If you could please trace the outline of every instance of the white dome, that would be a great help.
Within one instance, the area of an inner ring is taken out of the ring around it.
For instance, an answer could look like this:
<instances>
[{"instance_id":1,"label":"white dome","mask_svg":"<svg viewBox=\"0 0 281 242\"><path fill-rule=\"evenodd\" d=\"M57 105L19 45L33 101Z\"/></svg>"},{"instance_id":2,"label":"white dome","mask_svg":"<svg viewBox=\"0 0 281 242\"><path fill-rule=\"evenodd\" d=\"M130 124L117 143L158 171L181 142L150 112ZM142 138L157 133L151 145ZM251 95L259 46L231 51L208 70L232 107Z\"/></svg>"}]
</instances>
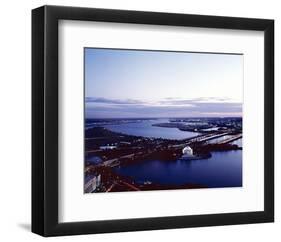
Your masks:
<instances>
[{"instance_id":1,"label":"white dome","mask_svg":"<svg viewBox=\"0 0 281 242\"><path fill-rule=\"evenodd\" d=\"M183 148L182 153L185 155L193 155L193 151L191 147L189 146L185 146L187 147Z\"/></svg>"}]
</instances>

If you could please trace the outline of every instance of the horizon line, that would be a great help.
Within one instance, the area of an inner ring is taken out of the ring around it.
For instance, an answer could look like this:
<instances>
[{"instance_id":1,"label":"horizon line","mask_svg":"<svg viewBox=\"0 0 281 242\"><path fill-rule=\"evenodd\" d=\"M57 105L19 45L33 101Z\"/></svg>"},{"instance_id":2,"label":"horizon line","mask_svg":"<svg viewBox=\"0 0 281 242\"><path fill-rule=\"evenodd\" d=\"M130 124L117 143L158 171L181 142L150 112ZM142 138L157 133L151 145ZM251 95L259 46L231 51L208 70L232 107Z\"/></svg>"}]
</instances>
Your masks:
<instances>
[{"instance_id":1,"label":"horizon line","mask_svg":"<svg viewBox=\"0 0 281 242\"><path fill-rule=\"evenodd\" d=\"M109 117L93 118L85 117L85 119L163 119L167 118L169 119L176 118L178 119L183 118L181 119L188 118L243 118L243 116L200 116L202 117L198 116L191 116L187 117Z\"/></svg>"}]
</instances>

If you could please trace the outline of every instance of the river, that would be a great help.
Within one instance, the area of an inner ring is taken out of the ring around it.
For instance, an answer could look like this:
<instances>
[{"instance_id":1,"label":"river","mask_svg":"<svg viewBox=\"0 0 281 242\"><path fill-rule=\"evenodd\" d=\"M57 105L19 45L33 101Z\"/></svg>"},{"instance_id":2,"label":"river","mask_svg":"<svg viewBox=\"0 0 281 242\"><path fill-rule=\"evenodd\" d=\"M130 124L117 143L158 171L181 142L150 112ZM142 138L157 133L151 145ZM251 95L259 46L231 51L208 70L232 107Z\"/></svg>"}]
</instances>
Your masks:
<instances>
[{"instance_id":1,"label":"river","mask_svg":"<svg viewBox=\"0 0 281 242\"><path fill-rule=\"evenodd\" d=\"M170 128L153 126L153 124L160 123L167 123L170 121L167 119L158 119L154 120L142 120L135 122L116 124L105 125L104 128L105 127L110 130L116 132L124 133L125 134L146 137L170 139L179 139L177 140L193 137L198 135L199 133L196 132L182 131L177 128Z\"/></svg>"},{"instance_id":2,"label":"river","mask_svg":"<svg viewBox=\"0 0 281 242\"><path fill-rule=\"evenodd\" d=\"M142 183L147 181L159 184L175 185L194 184L206 187L242 187L242 150L233 150L235 151L211 152L212 156L207 159L183 161L183 160L166 161L154 160L148 160L124 166L114 168L115 172L121 175L129 176L138 183ZM172 139L180 139L189 138L197 135L200 133L183 131L176 128L157 127L151 125L155 123L167 122L169 120L159 119L157 120L143 120L135 122L131 122L118 124L108 124L103 126L110 130L126 134L146 137L150 137ZM232 142L242 148L242 139L237 140Z\"/></svg>"}]
</instances>

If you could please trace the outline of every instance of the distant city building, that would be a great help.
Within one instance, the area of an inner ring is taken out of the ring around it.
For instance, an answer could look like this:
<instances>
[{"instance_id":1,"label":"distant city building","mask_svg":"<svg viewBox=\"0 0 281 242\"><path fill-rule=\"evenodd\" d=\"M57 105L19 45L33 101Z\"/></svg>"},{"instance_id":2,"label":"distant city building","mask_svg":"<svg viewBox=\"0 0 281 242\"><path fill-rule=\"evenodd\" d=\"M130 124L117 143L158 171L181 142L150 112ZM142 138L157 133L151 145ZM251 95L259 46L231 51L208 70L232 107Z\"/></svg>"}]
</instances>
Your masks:
<instances>
[{"instance_id":1,"label":"distant city building","mask_svg":"<svg viewBox=\"0 0 281 242\"><path fill-rule=\"evenodd\" d=\"M131 145L131 142L121 141L120 144L123 145Z\"/></svg>"},{"instance_id":2,"label":"distant city building","mask_svg":"<svg viewBox=\"0 0 281 242\"><path fill-rule=\"evenodd\" d=\"M85 184L84 189L85 193L89 193L94 192L99 186L100 188L101 182L101 176L100 174L98 175L90 175L85 178Z\"/></svg>"},{"instance_id":3,"label":"distant city building","mask_svg":"<svg viewBox=\"0 0 281 242\"><path fill-rule=\"evenodd\" d=\"M107 145L105 146L100 146L99 148L102 150L110 150L115 149L118 147L114 145Z\"/></svg>"}]
</instances>

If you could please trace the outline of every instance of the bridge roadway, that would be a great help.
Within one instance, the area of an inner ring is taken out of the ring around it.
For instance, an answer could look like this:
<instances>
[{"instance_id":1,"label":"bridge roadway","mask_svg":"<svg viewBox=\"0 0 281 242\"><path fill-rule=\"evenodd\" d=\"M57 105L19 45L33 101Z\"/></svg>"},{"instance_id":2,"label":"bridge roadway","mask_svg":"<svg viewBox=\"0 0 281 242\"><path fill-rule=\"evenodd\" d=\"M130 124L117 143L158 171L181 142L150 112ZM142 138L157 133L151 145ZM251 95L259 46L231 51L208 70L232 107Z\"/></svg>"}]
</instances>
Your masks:
<instances>
[{"instance_id":1,"label":"bridge roadway","mask_svg":"<svg viewBox=\"0 0 281 242\"><path fill-rule=\"evenodd\" d=\"M188 141L192 143L195 142L203 142L208 141L212 139L218 138L229 134L229 132L223 132L225 133L213 134L207 134L204 136L195 137L190 140Z\"/></svg>"},{"instance_id":2,"label":"bridge roadway","mask_svg":"<svg viewBox=\"0 0 281 242\"><path fill-rule=\"evenodd\" d=\"M219 142L216 144L226 144L236 140L242 138L242 134L238 134L234 136Z\"/></svg>"},{"instance_id":3,"label":"bridge roadway","mask_svg":"<svg viewBox=\"0 0 281 242\"><path fill-rule=\"evenodd\" d=\"M104 161L102 164L104 166L113 166L111 165L115 163L115 162L119 163L120 161L120 159L127 159L134 158L135 154L133 153L131 154L125 155L120 157Z\"/></svg>"},{"instance_id":4,"label":"bridge roadway","mask_svg":"<svg viewBox=\"0 0 281 242\"><path fill-rule=\"evenodd\" d=\"M182 144L176 146L180 147L184 147L191 144L195 142L204 142L217 138L222 137L226 135L229 135L229 132L226 132L222 133L216 133L199 135L195 137L193 137L182 141L186 141Z\"/></svg>"},{"instance_id":5,"label":"bridge roadway","mask_svg":"<svg viewBox=\"0 0 281 242\"><path fill-rule=\"evenodd\" d=\"M141 190L132 184L130 184L124 181L120 180L118 181L114 181L110 187L106 190L106 192L110 192L115 186L125 186L132 190L136 191L140 191Z\"/></svg>"}]
</instances>

